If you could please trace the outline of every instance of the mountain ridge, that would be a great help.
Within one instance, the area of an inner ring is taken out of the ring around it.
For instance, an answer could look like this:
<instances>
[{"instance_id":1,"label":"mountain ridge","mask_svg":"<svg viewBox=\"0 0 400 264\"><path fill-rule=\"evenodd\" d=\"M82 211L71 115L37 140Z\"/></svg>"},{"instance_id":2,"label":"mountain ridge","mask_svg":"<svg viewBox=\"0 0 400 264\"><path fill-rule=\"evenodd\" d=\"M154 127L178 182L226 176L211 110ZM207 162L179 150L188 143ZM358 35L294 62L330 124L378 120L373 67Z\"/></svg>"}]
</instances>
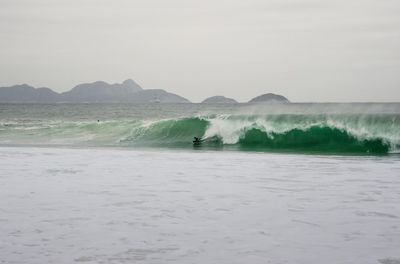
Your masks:
<instances>
[{"instance_id":1,"label":"mountain ridge","mask_svg":"<svg viewBox=\"0 0 400 264\"><path fill-rule=\"evenodd\" d=\"M46 87L36 88L27 84L15 85L7 87L0 87L0 102L13 103L191 103L188 99L161 89L144 89L130 78L120 83L109 84L103 81L99 81L79 84L75 86L69 91L58 93Z\"/></svg>"},{"instance_id":2,"label":"mountain ridge","mask_svg":"<svg viewBox=\"0 0 400 264\"><path fill-rule=\"evenodd\" d=\"M176 94L168 92L162 89L144 89L132 79L128 79L120 83L109 84L103 81L97 81L89 83L78 84L68 91L60 93L58 93L49 88L45 87L35 88L27 84L23 84L4 87L0 87L0 103L191 103L188 99ZM285 97L281 95L270 93L266 93L252 99L247 103L289 103L290 101ZM200 103L205 104L231 104L238 103L236 100L219 95L206 98Z\"/></svg>"}]
</instances>

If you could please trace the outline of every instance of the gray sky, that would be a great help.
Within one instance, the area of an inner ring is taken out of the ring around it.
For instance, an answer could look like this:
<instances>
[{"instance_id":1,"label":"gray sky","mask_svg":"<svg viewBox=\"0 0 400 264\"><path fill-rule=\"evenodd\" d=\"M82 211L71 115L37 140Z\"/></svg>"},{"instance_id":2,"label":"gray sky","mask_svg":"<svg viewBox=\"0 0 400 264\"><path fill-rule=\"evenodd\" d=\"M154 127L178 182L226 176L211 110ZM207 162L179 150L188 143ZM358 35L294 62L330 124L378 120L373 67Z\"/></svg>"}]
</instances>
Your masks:
<instances>
[{"instance_id":1,"label":"gray sky","mask_svg":"<svg viewBox=\"0 0 400 264\"><path fill-rule=\"evenodd\" d=\"M112 83L121 82L128 78L135 79L144 89L157 88L177 93L196 103L211 95L224 95L240 101L246 101L258 95L269 92L279 93L294 101L400 101L400 0L394 0L161 0L0 0L0 86L27 83L37 87L45 86L59 92L68 90L79 83L100 80Z\"/></svg>"}]
</instances>

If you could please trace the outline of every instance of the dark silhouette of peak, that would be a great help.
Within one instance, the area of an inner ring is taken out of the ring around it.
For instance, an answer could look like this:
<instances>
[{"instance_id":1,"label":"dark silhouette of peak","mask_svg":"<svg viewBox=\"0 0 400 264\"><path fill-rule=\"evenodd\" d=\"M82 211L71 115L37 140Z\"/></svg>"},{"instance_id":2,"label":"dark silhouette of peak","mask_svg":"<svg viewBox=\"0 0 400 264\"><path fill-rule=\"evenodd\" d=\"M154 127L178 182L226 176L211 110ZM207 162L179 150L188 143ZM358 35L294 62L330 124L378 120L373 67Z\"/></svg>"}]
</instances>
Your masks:
<instances>
[{"instance_id":1,"label":"dark silhouette of peak","mask_svg":"<svg viewBox=\"0 0 400 264\"><path fill-rule=\"evenodd\" d=\"M202 103L209 104L227 104L238 103L237 101L231 98L229 98L222 96L211 96L213 97L206 98L206 99L202 101Z\"/></svg>"},{"instance_id":2,"label":"dark silhouette of peak","mask_svg":"<svg viewBox=\"0 0 400 264\"><path fill-rule=\"evenodd\" d=\"M281 95L279 95L271 93L267 93L256 97L250 100L249 103L269 102L277 102L286 103L290 102L287 98Z\"/></svg>"},{"instance_id":3,"label":"dark silhouette of peak","mask_svg":"<svg viewBox=\"0 0 400 264\"><path fill-rule=\"evenodd\" d=\"M131 79L126 79L128 80L125 80L122 84L124 87L132 89L137 90L137 91L142 90L142 86L141 88L135 81Z\"/></svg>"},{"instance_id":4,"label":"dark silhouette of peak","mask_svg":"<svg viewBox=\"0 0 400 264\"><path fill-rule=\"evenodd\" d=\"M36 89L33 87L26 84L16 85L9 87L0 87L0 102L33 102L31 103L38 102L42 103L49 102L53 102L57 99L58 95L57 93L48 88L40 88Z\"/></svg>"},{"instance_id":5,"label":"dark silhouette of peak","mask_svg":"<svg viewBox=\"0 0 400 264\"><path fill-rule=\"evenodd\" d=\"M35 88L26 84L22 84L20 85L16 85L9 87L4 87L1 89L8 90L19 91L23 91L27 92L30 91L34 91L35 89Z\"/></svg>"},{"instance_id":6,"label":"dark silhouette of peak","mask_svg":"<svg viewBox=\"0 0 400 264\"><path fill-rule=\"evenodd\" d=\"M125 101L127 97L143 89L132 80L127 80L120 84L117 83L112 85L102 81L97 81L92 83L88 83L80 84L76 86L71 90L67 92L61 94L62 101L85 102L118 102Z\"/></svg>"}]
</instances>

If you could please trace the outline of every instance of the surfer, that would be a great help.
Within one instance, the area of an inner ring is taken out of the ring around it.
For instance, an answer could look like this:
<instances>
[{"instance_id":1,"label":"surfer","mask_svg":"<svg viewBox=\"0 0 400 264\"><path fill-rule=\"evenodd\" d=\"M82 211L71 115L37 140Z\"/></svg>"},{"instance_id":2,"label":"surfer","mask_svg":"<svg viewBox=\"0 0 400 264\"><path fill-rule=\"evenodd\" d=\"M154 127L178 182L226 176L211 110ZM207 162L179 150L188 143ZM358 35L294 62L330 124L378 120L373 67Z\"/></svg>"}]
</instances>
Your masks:
<instances>
[{"instance_id":1,"label":"surfer","mask_svg":"<svg viewBox=\"0 0 400 264\"><path fill-rule=\"evenodd\" d=\"M194 138L193 143L200 143L201 142L200 139L201 138L195 137Z\"/></svg>"}]
</instances>

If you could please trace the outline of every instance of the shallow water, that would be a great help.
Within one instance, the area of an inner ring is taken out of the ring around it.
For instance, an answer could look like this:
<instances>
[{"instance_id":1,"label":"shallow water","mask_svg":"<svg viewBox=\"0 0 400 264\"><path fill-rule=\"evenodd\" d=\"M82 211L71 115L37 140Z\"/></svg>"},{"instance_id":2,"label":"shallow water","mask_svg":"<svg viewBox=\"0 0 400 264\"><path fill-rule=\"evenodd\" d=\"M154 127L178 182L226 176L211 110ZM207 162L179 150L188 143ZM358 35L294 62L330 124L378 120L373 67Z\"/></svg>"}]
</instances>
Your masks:
<instances>
[{"instance_id":1,"label":"shallow water","mask_svg":"<svg viewBox=\"0 0 400 264\"><path fill-rule=\"evenodd\" d=\"M80 149L9 147L2 146L0 150L0 263L233 263L364 263L400 264L400 159L398 155L382 156L337 156L299 155L238 152L193 151L177 151L164 149L126 150L107 148Z\"/></svg>"}]
</instances>

